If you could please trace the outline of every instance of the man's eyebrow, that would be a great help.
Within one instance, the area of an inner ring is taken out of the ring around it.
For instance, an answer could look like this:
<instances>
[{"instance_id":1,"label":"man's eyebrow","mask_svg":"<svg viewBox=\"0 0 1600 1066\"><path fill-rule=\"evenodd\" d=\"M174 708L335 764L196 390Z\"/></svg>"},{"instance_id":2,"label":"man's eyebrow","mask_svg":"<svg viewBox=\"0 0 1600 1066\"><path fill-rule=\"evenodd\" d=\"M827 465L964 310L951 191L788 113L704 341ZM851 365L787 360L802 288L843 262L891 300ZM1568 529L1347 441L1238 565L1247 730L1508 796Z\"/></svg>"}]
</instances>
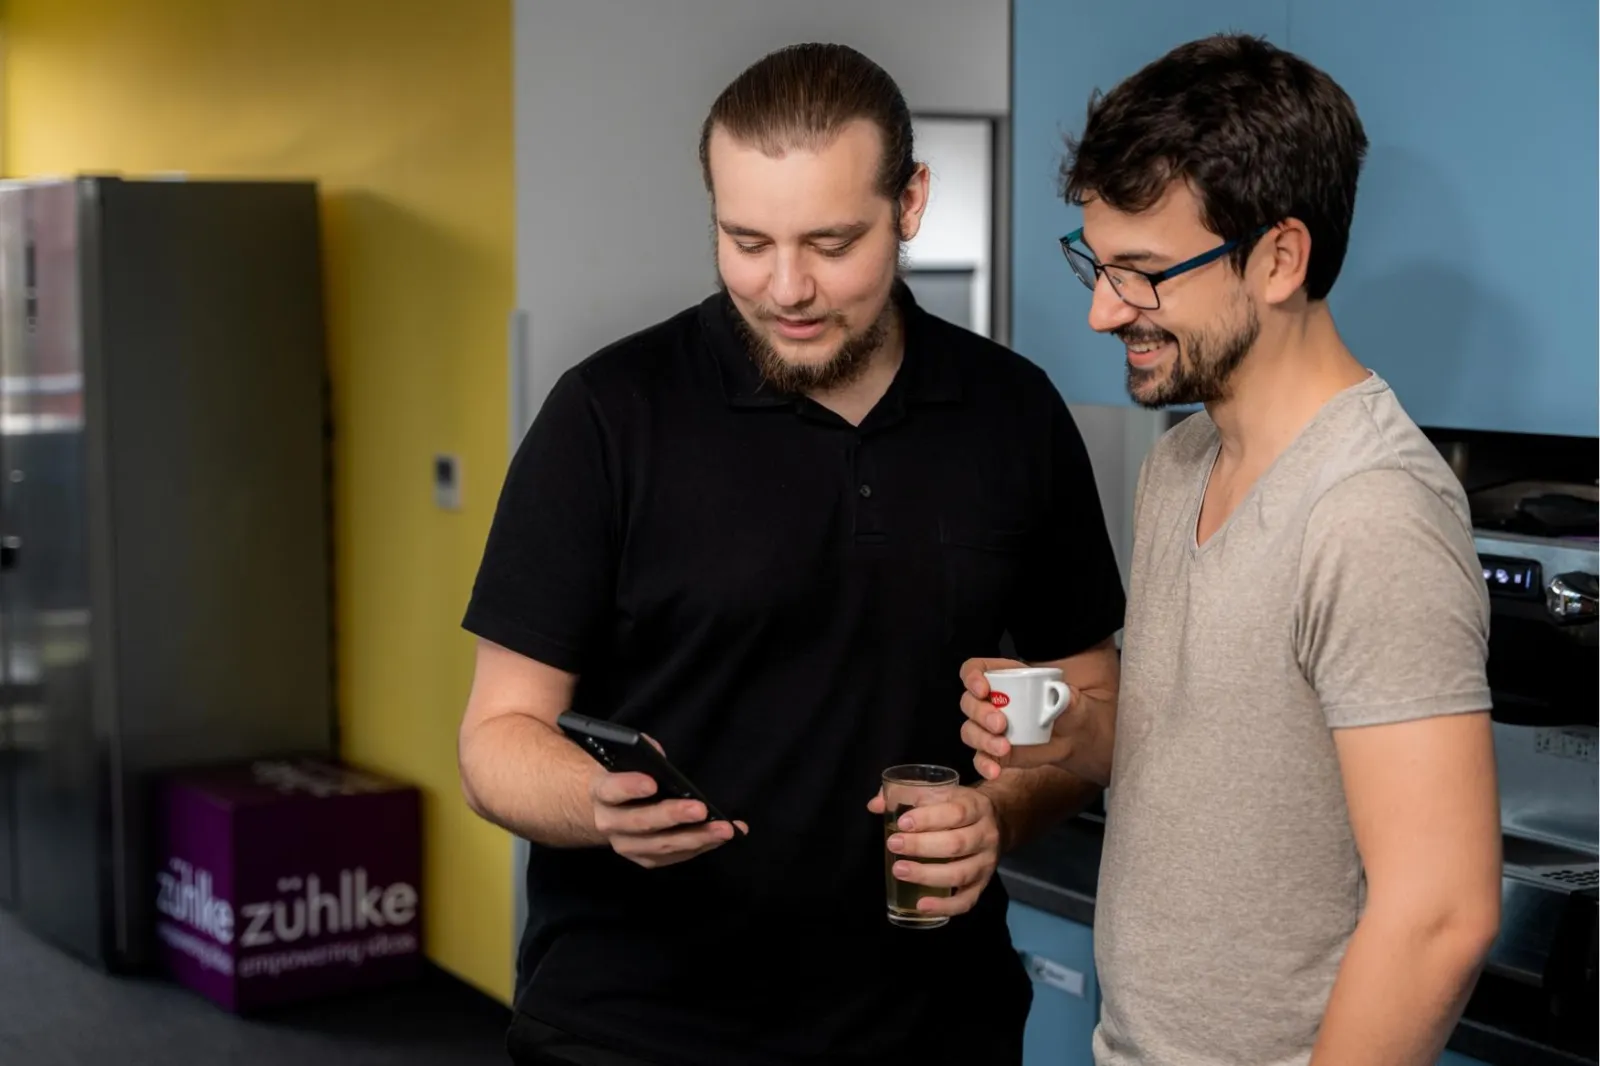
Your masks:
<instances>
[{"instance_id":1,"label":"man's eyebrow","mask_svg":"<svg viewBox=\"0 0 1600 1066\"><path fill-rule=\"evenodd\" d=\"M847 240L859 237L871 227L866 221L811 229L802 236L807 240ZM730 236L754 239L771 239L769 235L751 227L728 221L719 221L718 226L722 231Z\"/></svg>"},{"instance_id":2,"label":"man's eyebrow","mask_svg":"<svg viewBox=\"0 0 1600 1066\"><path fill-rule=\"evenodd\" d=\"M1101 260L1106 263L1126 265L1146 264L1166 258L1150 250L1140 249L1119 252L1116 256Z\"/></svg>"},{"instance_id":3,"label":"man's eyebrow","mask_svg":"<svg viewBox=\"0 0 1600 1066\"><path fill-rule=\"evenodd\" d=\"M840 239L844 240L853 239L862 235L870 228L870 224L865 221L820 228L809 231L804 235L806 239L812 240L821 239Z\"/></svg>"},{"instance_id":4,"label":"man's eyebrow","mask_svg":"<svg viewBox=\"0 0 1600 1066\"><path fill-rule=\"evenodd\" d=\"M1108 256L1103 255L1088 242L1080 232L1078 240L1100 264L1133 266L1137 264L1146 264L1167 258L1151 250L1138 248L1121 251L1114 255Z\"/></svg>"}]
</instances>

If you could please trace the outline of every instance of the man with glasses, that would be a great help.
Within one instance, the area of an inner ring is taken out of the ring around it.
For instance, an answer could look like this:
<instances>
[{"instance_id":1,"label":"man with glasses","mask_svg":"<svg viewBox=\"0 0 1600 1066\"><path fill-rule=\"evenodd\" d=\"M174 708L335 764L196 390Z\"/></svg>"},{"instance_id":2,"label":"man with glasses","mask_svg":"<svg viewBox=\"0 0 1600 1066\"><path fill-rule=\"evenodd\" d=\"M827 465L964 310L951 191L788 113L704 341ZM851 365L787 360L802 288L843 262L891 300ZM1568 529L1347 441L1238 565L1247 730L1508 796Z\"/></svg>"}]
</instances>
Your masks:
<instances>
[{"instance_id":1,"label":"man with glasses","mask_svg":"<svg viewBox=\"0 0 1600 1066\"><path fill-rule=\"evenodd\" d=\"M1488 608L1462 487L1386 385L1343 345L1326 302L1344 258L1366 139L1350 98L1321 71L1257 38L1222 35L1178 47L1096 101L1062 171L1067 199L1083 207L1083 227L1061 239L1071 269L1092 292L1088 321L1126 346L1128 392L1142 406L1203 405L1164 437L1144 463L1137 491L1120 706L1092 705L1063 714L1050 745L1011 749L976 661L966 667L965 736L982 774L1051 762L1094 778L1109 766L1108 814L1094 928L1104 1008L1093 1046L1100 1066L1335 1066L1433 1066L1497 931L1501 871L1499 825L1485 669Z\"/></svg>"}]
</instances>

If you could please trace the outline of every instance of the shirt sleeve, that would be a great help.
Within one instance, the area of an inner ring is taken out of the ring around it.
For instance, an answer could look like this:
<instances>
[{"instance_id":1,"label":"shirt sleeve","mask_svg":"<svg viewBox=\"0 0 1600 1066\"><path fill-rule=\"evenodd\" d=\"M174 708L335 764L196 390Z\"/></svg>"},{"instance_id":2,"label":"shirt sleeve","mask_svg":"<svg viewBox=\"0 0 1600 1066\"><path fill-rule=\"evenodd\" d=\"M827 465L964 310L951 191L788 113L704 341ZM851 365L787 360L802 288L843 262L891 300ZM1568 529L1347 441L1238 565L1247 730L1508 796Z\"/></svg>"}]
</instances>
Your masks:
<instances>
[{"instance_id":1,"label":"shirt sleeve","mask_svg":"<svg viewBox=\"0 0 1600 1066\"><path fill-rule=\"evenodd\" d=\"M1488 710L1491 700L1486 678L1489 603L1470 532L1448 502L1403 470L1376 470L1354 475L1329 490L1314 508L1307 526L1301 559L1296 616L1297 653L1304 675L1317 692L1330 728L1390 723L1432 716Z\"/></svg>"},{"instance_id":2,"label":"shirt sleeve","mask_svg":"<svg viewBox=\"0 0 1600 1066\"><path fill-rule=\"evenodd\" d=\"M1030 662L1053 661L1077 654L1113 636L1124 624L1125 592L1109 536L1093 470L1082 436L1059 394L1051 388L1051 473L1046 523L1039 536L1034 537L1024 569L1024 588L1009 629L1019 657Z\"/></svg>"},{"instance_id":3,"label":"shirt sleeve","mask_svg":"<svg viewBox=\"0 0 1600 1066\"><path fill-rule=\"evenodd\" d=\"M553 387L509 465L463 622L468 631L523 655L571 673L578 673L600 636L613 605L618 537L613 487L617 479L609 468L607 438L592 396L577 370L570 370Z\"/></svg>"}]
</instances>

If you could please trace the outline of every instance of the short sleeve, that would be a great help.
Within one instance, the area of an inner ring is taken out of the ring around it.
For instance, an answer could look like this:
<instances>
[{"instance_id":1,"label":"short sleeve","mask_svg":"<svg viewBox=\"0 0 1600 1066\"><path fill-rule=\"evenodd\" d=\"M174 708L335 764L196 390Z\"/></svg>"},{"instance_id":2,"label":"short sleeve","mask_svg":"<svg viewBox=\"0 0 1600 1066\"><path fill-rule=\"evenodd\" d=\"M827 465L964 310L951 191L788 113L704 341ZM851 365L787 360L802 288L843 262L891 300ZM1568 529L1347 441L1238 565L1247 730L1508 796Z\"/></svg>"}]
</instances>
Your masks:
<instances>
[{"instance_id":1,"label":"short sleeve","mask_svg":"<svg viewBox=\"0 0 1600 1066\"><path fill-rule=\"evenodd\" d=\"M1296 645L1302 672L1317 693L1330 728L1352 727L1487 710L1491 703L1486 677L1489 604L1470 533L1453 507L1415 477L1403 470L1376 470L1354 475L1329 490L1314 508L1306 529L1301 558L1296 616Z\"/></svg>"},{"instance_id":2,"label":"short sleeve","mask_svg":"<svg viewBox=\"0 0 1600 1066\"><path fill-rule=\"evenodd\" d=\"M613 483L606 458L613 452L591 395L577 370L568 371L550 392L509 465L464 619L464 628L485 639L559 669L576 674L595 643L612 608L617 543Z\"/></svg>"},{"instance_id":3,"label":"short sleeve","mask_svg":"<svg viewBox=\"0 0 1600 1066\"><path fill-rule=\"evenodd\" d=\"M1040 536L1034 537L1024 571L1027 577L1009 629L1019 657L1030 662L1052 661L1077 654L1111 637L1123 626L1126 593L1107 529L1094 473L1082 436L1061 397L1051 387L1050 468L1048 515Z\"/></svg>"}]
</instances>

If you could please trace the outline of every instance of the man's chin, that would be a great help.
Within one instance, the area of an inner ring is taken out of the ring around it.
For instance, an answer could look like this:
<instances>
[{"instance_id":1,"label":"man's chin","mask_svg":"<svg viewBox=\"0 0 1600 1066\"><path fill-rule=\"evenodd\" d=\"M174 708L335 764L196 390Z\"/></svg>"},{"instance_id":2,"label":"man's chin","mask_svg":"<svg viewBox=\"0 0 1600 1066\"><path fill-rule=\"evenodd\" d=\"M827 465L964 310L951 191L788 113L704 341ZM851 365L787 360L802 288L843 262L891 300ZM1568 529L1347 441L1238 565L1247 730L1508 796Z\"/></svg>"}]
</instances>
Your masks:
<instances>
[{"instance_id":1,"label":"man's chin","mask_svg":"<svg viewBox=\"0 0 1600 1066\"><path fill-rule=\"evenodd\" d=\"M822 349L818 348L795 350L774 344L770 348L778 362L786 368L801 372L818 370L831 364L838 354L836 349Z\"/></svg>"},{"instance_id":2,"label":"man's chin","mask_svg":"<svg viewBox=\"0 0 1600 1066\"><path fill-rule=\"evenodd\" d=\"M1129 396L1136 404L1147 409L1156 410L1171 406L1171 400L1165 395L1167 382L1166 374L1158 370L1146 370L1135 368L1130 365L1127 369L1126 387Z\"/></svg>"}]
</instances>

